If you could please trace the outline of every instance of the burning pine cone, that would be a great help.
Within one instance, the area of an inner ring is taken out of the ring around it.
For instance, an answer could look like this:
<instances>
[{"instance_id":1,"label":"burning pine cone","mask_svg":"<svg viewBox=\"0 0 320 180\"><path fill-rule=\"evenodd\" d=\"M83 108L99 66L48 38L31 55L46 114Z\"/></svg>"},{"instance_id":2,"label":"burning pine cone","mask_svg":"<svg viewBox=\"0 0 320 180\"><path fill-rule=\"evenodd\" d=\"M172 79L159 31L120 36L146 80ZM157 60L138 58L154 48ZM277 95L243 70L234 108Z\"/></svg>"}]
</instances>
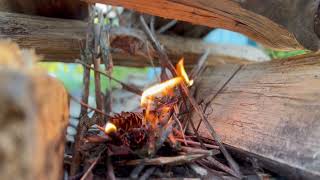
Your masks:
<instances>
[{"instance_id":1,"label":"burning pine cone","mask_svg":"<svg viewBox=\"0 0 320 180\"><path fill-rule=\"evenodd\" d=\"M142 148L146 143L148 138L147 137L147 128L143 123L143 115L142 113L134 112L123 112L119 114L116 114L112 117L111 117L109 121L117 127L117 132L115 135L115 139L116 139L120 140L121 144L128 146L130 149L134 150Z\"/></svg>"}]
</instances>

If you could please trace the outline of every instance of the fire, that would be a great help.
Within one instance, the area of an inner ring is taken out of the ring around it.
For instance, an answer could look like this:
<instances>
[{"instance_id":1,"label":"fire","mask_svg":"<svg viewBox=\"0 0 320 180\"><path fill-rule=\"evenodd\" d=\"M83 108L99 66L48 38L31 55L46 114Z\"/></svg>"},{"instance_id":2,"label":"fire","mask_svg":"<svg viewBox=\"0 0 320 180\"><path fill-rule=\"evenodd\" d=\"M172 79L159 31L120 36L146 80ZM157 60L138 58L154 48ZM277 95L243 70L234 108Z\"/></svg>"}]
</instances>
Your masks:
<instances>
[{"instance_id":1,"label":"fire","mask_svg":"<svg viewBox=\"0 0 320 180\"><path fill-rule=\"evenodd\" d=\"M117 128L113 123L109 122L105 125L104 132L107 134L109 134L117 131Z\"/></svg>"},{"instance_id":2,"label":"fire","mask_svg":"<svg viewBox=\"0 0 320 180\"><path fill-rule=\"evenodd\" d=\"M182 78L180 77L176 77L169 80L159 84L157 84L145 90L142 95L141 100L141 105L149 104L148 103L148 99L151 99L157 95L168 92L169 90L174 88L174 87L182 82Z\"/></svg>"},{"instance_id":3,"label":"fire","mask_svg":"<svg viewBox=\"0 0 320 180\"><path fill-rule=\"evenodd\" d=\"M170 92L178 85L182 83L186 83L186 85L190 86L193 84L193 80L190 80L185 70L184 66L184 62L183 57L178 63L176 66L177 73L178 77L175 77L171 79L156 85L152 86L144 91L141 98L141 106L145 107L146 108L146 112L145 116L144 123L147 121L152 122L151 124L155 125L157 123L157 119L152 118L149 113L151 105L153 102L155 97L159 95L169 95L170 97Z\"/></svg>"},{"instance_id":4,"label":"fire","mask_svg":"<svg viewBox=\"0 0 320 180\"><path fill-rule=\"evenodd\" d=\"M183 58L177 63L176 68L178 76L182 77L185 82L188 86L191 86L193 84L193 80L189 80L189 78L185 70L184 65L184 60Z\"/></svg>"}]
</instances>

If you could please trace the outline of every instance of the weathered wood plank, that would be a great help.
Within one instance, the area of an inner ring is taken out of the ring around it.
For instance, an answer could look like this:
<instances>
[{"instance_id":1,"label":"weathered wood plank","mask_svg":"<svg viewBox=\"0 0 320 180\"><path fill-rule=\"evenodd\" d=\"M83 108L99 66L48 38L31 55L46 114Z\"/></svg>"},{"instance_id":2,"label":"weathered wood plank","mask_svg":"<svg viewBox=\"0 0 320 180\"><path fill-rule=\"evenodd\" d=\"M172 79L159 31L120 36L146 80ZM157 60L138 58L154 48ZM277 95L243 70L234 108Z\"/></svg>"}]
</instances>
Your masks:
<instances>
[{"instance_id":1,"label":"weathered wood plank","mask_svg":"<svg viewBox=\"0 0 320 180\"><path fill-rule=\"evenodd\" d=\"M216 69L208 68L204 73L198 87L198 101L202 100L206 103L211 100L212 101L207 109L208 118L215 129L222 138L223 142L234 149L258 159L261 164L284 176L297 179L316 179L320 177L320 158L319 154L320 150L320 103L319 99L320 95L320 54L313 54L285 60L280 60L267 63L244 65L235 75L232 79L213 100L212 98L221 86L215 83L222 79L227 79L220 76L214 76ZM199 128L200 135L210 138L210 136L203 124ZM221 66L218 71L232 71L233 67L227 66ZM199 121L198 117L194 116L195 121ZM202 94L206 94L205 98Z\"/></svg>"},{"instance_id":2,"label":"weathered wood plank","mask_svg":"<svg viewBox=\"0 0 320 180\"><path fill-rule=\"evenodd\" d=\"M9 38L18 43L21 47L28 48L34 48L38 54L44 55L44 59L51 61L74 62L80 55L79 44L85 37L86 23L82 21L49 18L11 13L0 12L0 38ZM266 56L254 48L233 46L231 47L215 45L209 45L202 42L198 39L193 39L165 36L158 36L161 42L167 50L170 58L173 62L177 62L181 57L185 57L186 64L196 64L197 60L206 49L210 49L212 53L208 58L208 65L227 63L234 63L245 64L250 62L244 59L255 60L267 60ZM152 59L157 59L157 55L150 45L142 32L138 30L119 28L111 31L111 47L118 50L113 53L116 65L141 66L150 66L150 61L148 57L149 52Z\"/></svg>"},{"instance_id":3,"label":"weathered wood plank","mask_svg":"<svg viewBox=\"0 0 320 180\"><path fill-rule=\"evenodd\" d=\"M282 18L286 21L281 25L274 22L266 16L253 12L251 8L246 9L246 5L241 6L242 1L226 0L138 0L134 1L128 0L85 0L88 2L95 2L121 6L141 12L158 16L190 22L195 24L204 25L211 27L223 28L242 33L259 42L274 49L289 50L299 49L303 48L300 44L307 48L315 50L319 49L319 40L314 30L313 26L309 26L313 24L313 16L309 17L308 15L316 12L317 4L315 3L310 13L306 14L301 11L295 10L296 14L300 13L304 19L303 23L308 25L304 31L293 31L301 26L300 25L288 23L293 19L289 16L285 16ZM266 4L261 2L262 6L255 2L255 8L259 8L272 13L277 7L273 7L273 9L267 9L262 5ZM292 1L287 1L286 4L289 8L293 8L295 3L289 3ZM311 4L309 3L303 3L302 0L297 0L303 4ZM308 37L308 43L303 39ZM299 37L298 42L295 37L295 36ZM314 39L309 38L311 35ZM281 10L282 6L278 8ZM246 4L252 3L251 1Z\"/></svg>"}]
</instances>

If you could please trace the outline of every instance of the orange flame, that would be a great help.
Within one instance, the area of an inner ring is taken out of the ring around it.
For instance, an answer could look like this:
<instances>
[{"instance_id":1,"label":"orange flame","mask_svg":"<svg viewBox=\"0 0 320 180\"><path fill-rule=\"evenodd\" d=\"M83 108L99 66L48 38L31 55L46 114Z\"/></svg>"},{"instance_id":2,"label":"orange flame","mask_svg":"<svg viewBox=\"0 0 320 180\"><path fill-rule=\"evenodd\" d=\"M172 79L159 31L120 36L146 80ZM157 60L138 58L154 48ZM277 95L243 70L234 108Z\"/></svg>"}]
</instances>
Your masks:
<instances>
[{"instance_id":1,"label":"orange flame","mask_svg":"<svg viewBox=\"0 0 320 180\"><path fill-rule=\"evenodd\" d=\"M109 134L117 131L117 128L113 123L109 122L105 125L104 132L107 134Z\"/></svg>"},{"instance_id":2,"label":"orange flame","mask_svg":"<svg viewBox=\"0 0 320 180\"><path fill-rule=\"evenodd\" d=\"M193 84L193 80L189 80L189 78L185 70L184 65L184 60L183 58L177 63L176 68L178 76L182 77L185 83L189 86L191 86Z\"/></svg>"},{"instance_id":3,"label":"orange flame","mask_svg":"<svg viewBox=\"0 0 320 180\"><path fill-rule=\"evenodd\" d=\"M184 62L183 57L178 63L176 66L177 73L178 77L176 77L156 85L152 86L144 91L141 97L141 106L144 106L146 109L146 113L143 122L146 123L146 121L151 122L152 125L155 125L157 123L158 119L151 116L149 111L152 103L154 99L157 95L163 94L167 95L178 85L184 82L189 86L193 85L193 80L189 80L189 79L184 67Z\"/></svg>"},{"instance_id":4,"label":"orange flame","mask_svg":"<svg viewBox=\"0 0 320 180\"><path fill-rule=\"evenodd\" d=\"M151 99L157 95L162 94L160 93L165 93L171 89L173 88L180 83L181 83L182 79L181 77L176 77L174 78L159 84L157 84L145 90L142 95L141 100L141 105L144 105L149 102L147 101L150 97Z\"/></svg>"}]
</instances>

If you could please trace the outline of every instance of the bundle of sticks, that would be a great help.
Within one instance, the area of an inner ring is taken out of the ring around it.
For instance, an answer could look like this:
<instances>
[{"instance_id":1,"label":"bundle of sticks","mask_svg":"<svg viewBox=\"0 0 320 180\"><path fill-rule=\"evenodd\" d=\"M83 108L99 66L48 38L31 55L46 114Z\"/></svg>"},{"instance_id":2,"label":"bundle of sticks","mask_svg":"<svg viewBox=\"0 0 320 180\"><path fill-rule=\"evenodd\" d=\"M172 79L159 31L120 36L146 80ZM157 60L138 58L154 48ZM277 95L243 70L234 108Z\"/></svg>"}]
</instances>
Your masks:
<instances>
[{"instance_id":1,"label":"bundle of sticks","mask_svg":"<svg viewBox=\"0 0 320 180\"><path fill-rule=\"evenodd\" d=\"M194 98L190 90L196 83L197 78L205 68L205 62L208 52L204 52L198 63L188 76L184 68L182 59L175 67L171 62L152 29L152 22L149 27L141 14L140 19L142 26L150 41L159 54L158 59L161 66L160 82L144 91L115 79L111 75L113 65L109 40L109 32L111 27L105 24L101 13L90 7L90 18L88 27L86 45L82 45L81 60L76 61L84 66L84 89L82 99L77 101L82 105L79 124L73 152L65 156L65 163L71 178L89 179L98 176L113 180L117 177L147 179L151 177L202 177L207 176L209 172L219 176L232 176L236 178L242 177L239 167L225 148L204 114L204 110ZM136 112L123 112L119 114L112 114L110 102L106 99L111 98L111 90L107 89L104 96L101 92L100 75L105 75L112 81L118 82L125 89L141 96L141 109ZM201 120L201 123L205 123L214 141L202 138L198 135L196 126L192 121L190 112L197 114ZM88 105L90 70L94 70L96 100L97 108L93 108ZM88 107L95 112L92 117L88 117ZM100 69L101 59L106 67L105 71ZM178 168L184 169L182 175ZM217 156L224 162L218 161ZM93 22L98 18L98 23Z\"/></svg>"}]
</instances>

